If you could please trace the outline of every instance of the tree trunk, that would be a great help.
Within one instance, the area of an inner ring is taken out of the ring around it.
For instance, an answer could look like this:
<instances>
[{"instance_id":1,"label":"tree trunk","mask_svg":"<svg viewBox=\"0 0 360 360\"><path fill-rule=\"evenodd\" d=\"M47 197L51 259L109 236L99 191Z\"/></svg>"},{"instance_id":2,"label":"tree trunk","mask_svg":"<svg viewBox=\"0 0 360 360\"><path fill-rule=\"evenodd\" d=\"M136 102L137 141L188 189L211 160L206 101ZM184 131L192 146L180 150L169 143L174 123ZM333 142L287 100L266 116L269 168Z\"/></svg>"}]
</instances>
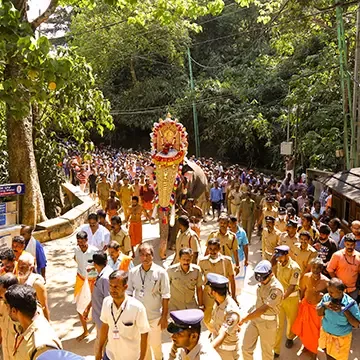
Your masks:
<instances>
[{"instance_id":1,"label":"tree trunk","mask_svg":"<svg viewBox=\"0 0 360 360\"><path fill-rule=\"evenodd\" d=\"M18 100L29 104L29 109L28 114L21 119L17 119L7 105L6 114L7 145L9 160L9 173L10 181L14 183L25 183L25 194L20 197L21 202L20 211L20 218L22 223L29 225L35 225L40 222L46 220L45 209L44 202L40 187L36 162L35 159L33 141L33 129L30 102L29 96L25 96ZM16 79L21 70L16 64L16 59L12 63L8 64L5 71L5 80L8 78Z\"/></svg>"},{"instance_id":2,"label":"tree trunk","mask_svg":"<svg viewBox=\"0 0 360 360\"><path fill-rule=\"evenodd\" d=\"M138 83L137 82L137 78L135 69L134 60L135 59L131 58L130 63L130 70L133 83L134 84Z\"/></svg>"}]
</instances>

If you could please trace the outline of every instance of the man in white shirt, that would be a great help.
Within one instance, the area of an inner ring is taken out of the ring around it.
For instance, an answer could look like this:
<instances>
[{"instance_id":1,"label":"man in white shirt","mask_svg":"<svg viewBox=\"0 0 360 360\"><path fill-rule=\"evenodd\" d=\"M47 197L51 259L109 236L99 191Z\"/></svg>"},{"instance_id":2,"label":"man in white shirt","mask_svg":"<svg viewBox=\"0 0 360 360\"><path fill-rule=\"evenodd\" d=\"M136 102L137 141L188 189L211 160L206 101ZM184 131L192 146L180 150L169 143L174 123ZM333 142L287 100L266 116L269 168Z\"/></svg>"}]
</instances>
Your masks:
<instances>
[{"instance_id":1,"label":"man in white shirt","mask_svg":"<svg viewBox=\"0 0 360 360\"><path fill-rule=\"evenodd\" d=\"M77 263L77 272L74 293L74 298L76 305L76 309L78 313L84 332L76 339L80 341L87 337L89 334L86 321L83 315L84 312L91 299L91 295L87 271L88 261L93 259L93 255L98 252L98 249L88 244L87 234L85 231L81 231L76 235L77 239L77 245L74 251L74 259Z\"/></svg>"},{"instance_id":2,"label":"man in white shirt","mask_svg":"<svg viewBox=\"0 0 360 360\"><path fill-rule=\"evenodd\" d=\"M98 221L98 216L95 212L88 215L88 224L84 224L81 228L81 230L86 232L88 237L88 244L95 247L99 250L105 251L110 241L110 233L105 227L100 225Z\"/></svg>"},{"instance_id":3,"label":"man in white shirt","mask_svg":"<svg viewBox=\"0 0 360 360\"><path fill-rule=\"evenodd\" d=\"M165 269L153 263L154 248L145 242L139 246L139 254L141 264L130 270L129 275L127 294L134 297L143 303L146 309L148 319L150 327L146 360L152 360L151 349L155 360L162 360L161 331L167 327L168 323L167 319L168 313L168 307L170 296L170 286L168 274Z\"/></svg>"},{"instance_id":4,"label":"man in white shirt","mask_svg":"<svg viewBox=\"0 0 360 360\"><path fill-rule=\"evenodd\" d=\"M104 299L100 319L103 323L100 332L99 344L96 350L95 360L119 360L123 359L130 360L144 360L146 355L148 339L148 335L150 328L147 318L144 305L139 301L132 297L126 295L128 277L126 272L118 270L109 275L110 295ZM103 350L106 343L105 352Z\"/></svg>"}]
</instances>

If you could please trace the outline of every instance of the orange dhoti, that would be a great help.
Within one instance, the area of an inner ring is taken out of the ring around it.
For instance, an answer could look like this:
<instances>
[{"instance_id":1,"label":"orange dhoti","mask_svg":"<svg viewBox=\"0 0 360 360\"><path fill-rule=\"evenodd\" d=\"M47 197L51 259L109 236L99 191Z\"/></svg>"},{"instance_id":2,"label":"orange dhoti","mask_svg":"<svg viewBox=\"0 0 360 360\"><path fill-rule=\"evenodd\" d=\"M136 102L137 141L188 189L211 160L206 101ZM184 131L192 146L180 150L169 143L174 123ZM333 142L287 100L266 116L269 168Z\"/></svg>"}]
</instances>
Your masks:
<instances>
[{"instance_id":1,"label":"orange dhoti","mask_svg":"<svg viewBox=\"0 0 360 360\"><path fill-rule=\"evenodd\" d=\"M147 211L152 211L153 209L153 203L150 201L143 201L143 208Z\"/></svg>"},{"instance_id":2,"label":"orange dhoti","mask_svg":"<svg viewBox=\"0 0 360 360\"><path fill-rule=\"evenodd\" d=\"M76 304L76 309L78 313L83 314L83 313L90 302L91 300L91 294L94 287L95 279L88 279L77 273L74 291L74 301Z\"/></svg>"},{"instance_id":3,"label":"orange dhoti","mask_svg":"<svg viewBox=\"0 0 360 360\"><path fill-rule=\"evenodd\" d=\"M139 222L130 222L129 229L129 234L131 241L131 245L134 246L135 246L141 243L142 241L142 223L141 221Z\"/></svg>"},{"instance_id":4,"label":"orange dhoti","mask_svg":"<svg viewBox=\"0 0 360 360\"><path fill-rule=\"evenodd\" d=\"M321 319L318 315L316 309L316 305L309 304L305 298L300 303L297 317L294 323L292 328L292 332L298 336L302 342L305 348L313 353L317 354L318 345L320 334L321 323Z\"/></svg>"},{"instance_id":5,"label":"orange dhoti","mask_svg":"<svg viewBox=\"0 0 360 360\"><path fill-rule=\"evenodd\" d=\"M112 210L108 210L107 212L110 222L111 220L111 218L116 215L118 215L118 213L116 209L110 209Z\"/></svg>"}]
</instances>

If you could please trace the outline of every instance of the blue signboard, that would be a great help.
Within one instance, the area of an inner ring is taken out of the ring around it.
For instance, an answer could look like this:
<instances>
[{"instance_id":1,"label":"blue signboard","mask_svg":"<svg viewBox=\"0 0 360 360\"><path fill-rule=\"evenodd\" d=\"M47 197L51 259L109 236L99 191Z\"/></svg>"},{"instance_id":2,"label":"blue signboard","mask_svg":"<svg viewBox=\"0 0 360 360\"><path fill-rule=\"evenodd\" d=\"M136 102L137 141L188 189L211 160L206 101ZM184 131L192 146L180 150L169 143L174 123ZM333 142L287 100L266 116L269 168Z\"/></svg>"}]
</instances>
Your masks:
<instances>
[{"instance_id":1,"label":"blue signboard","mask_svg":"<svg viewBox=\"0 0 360 360\"><path fill-rule=\"evenodd\" d=\"M0 203L0 214L5 214L6 212L6 203Z\"/></svg>"},{"instance_id":2,"label":"blue signboard","mask_svg":"<svg viewBox=\"0 0 360 360\"><path fill-rule=\"evenodd\" d=\"M25 192L25 185L22 183L19 183L15 184L4 184L0 185L0 197L12 196L17 195L23 195Z\"/></svg>"},{"instance_id":3,"label":"blue signboard","mask_svg":"<svg viewBox=\"0 0 360 360\"><path fill-rule=\"evenodd\" d=\"M5 214L1 214L0 217L0 226L2 226L6 225L6 216Z\"/></svg>"}]
</instances>

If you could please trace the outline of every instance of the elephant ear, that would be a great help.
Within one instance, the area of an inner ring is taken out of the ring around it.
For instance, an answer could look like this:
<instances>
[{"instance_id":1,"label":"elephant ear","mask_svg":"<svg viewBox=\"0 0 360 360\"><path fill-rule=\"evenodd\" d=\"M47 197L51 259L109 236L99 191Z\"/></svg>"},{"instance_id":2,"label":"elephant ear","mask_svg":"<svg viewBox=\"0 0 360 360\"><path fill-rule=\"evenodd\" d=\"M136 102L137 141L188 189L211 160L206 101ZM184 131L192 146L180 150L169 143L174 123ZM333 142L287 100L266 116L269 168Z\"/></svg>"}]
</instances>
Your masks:
<instances>
[{"instance_id":1,"label":"elephant ear","mask_svg":"<svg viewBox=\"0 0 360 360\"><path fill-rule=\"evenodd\" d=\"M187 180L188 183L193 181L194 175L194 171L192 170L185 172L183 175Z\"/></svg>"}]
</instances>

